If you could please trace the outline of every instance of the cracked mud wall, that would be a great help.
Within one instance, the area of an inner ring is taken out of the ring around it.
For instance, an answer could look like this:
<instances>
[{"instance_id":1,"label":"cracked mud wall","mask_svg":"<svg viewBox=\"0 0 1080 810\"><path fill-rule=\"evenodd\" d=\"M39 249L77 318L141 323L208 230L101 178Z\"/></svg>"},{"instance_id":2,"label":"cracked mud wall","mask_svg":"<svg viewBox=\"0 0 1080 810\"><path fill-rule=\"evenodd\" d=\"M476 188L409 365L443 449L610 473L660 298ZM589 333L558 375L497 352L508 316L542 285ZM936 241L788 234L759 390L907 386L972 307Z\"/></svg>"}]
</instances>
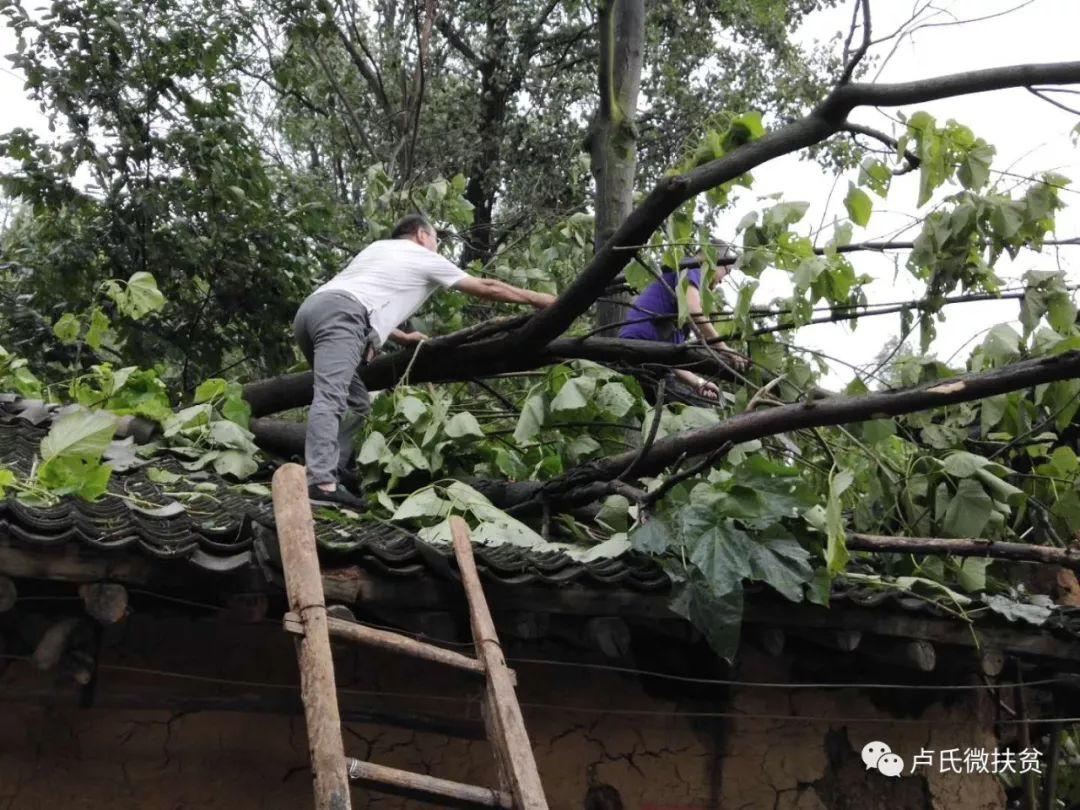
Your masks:
<instances>
[{"instance_id":1,"label":"cracked mud wall","mask_svg":"<svg viewBox=\"0 0 1080 810\"><path fill-rule=\"evenodd\" d=\"M851 725L675 716L673 711L887 717L886 713L858 693L718 691L713 699L650 696L639 680L617 673L518 665L519 694L552 809L697 810L701 808L765 808L769 810L865 809L972 810L1004 806L996 782L966 777L889 780L864 770L858 755L866 734L875 734L906 754L919 748L974 745L977 736L993 747L970 705L932 706L921 715L941 724L855 728ZM304 718L271 714L83 709L59 698L50 706L0 703L0 810L136 810L190 810L312 807ZM185 620L145 622L133 616L121 642L102 654L103 669L99 672L98 698L152 690L157 694L218 696L265 690L260 684L297 682L291 642L276 627L238 627ZM364 650L338 650L342 702L391 711L479 719L476 682L455 673ZM346 752L383 764L476 784L494 784L487 743L383 725L345 724ZM19 664L0 677L0 695L42 686L47 677ZM429 806L355 789L353 807L394 809ZM248 682L241 686L165 677L145 669ZM745 676L775 677L750 663ZM946 730L954 719L968 723L962 734ZM648 714L623 714L628 707Z\"/></svg>"},{"instance_id":2,"label":"cracked mud wall","mask_svg":"<svg viewBox=\"0 0 1080 810\"><path fill-rule=\"evenodd\" d=\"M865 692L849 689L792 691L734 689L732 710L749 714L794 715L834 718L829 723L782 720L733 720L728 728L728 741L722 752L722 808L767 808L774 810L995 810L1005 807L1005 795L996 777L988 774L954 774L923 767L910 774L913 755L923 750L978 748L993 749L996 744L986 692L963 693L946 705L936 700L909 712L886 712ZM885 741L907 763L902 777L891 779L865 767L860 756L863 745L873 740ZM770 659L750 651L743 657L740 677L749 681L789 681L791 675L786 658ZM881 722L851 722L855 718L883 717ZM907 695L892 696L893 707L904 704Z\"/></svg>"}]
</instances>

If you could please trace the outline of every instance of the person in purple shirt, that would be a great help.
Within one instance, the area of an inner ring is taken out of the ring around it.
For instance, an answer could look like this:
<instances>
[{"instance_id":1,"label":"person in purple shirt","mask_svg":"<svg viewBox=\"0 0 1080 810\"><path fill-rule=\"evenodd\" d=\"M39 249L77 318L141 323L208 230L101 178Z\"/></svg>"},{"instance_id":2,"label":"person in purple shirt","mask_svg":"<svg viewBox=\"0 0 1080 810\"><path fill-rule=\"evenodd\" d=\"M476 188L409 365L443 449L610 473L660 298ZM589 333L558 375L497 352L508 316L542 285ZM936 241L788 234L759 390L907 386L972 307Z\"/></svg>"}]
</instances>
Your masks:
<instances>
[{"instance_id":1,"label":"person in purple shirt","mask_svg":"<svg viewBox=\"0 0 1080 810\"><path fill-rule=\"evenodd\" d=\"M627 322L618 333L620 338L679 344L686 342L691 330L690 323L680 328L677 323L678 305L674 291L678 282L678 275L675 270L665 267L661 280L654 281L635 299L627 316ZM681 266L685 271L689 282L687 293L687 305L702 337L724 354L724 359L737 369L746 368L747 359L731 350L720 338L712 324L703 313L700 287L702 280L702 254L682 259ZM719 400L719 390L716 384L686 369L673 369L673 376L693 390L695 394L710 400ZM716 267L716 285L730 273L727 266Z\"/></svg>"}]
</instances>

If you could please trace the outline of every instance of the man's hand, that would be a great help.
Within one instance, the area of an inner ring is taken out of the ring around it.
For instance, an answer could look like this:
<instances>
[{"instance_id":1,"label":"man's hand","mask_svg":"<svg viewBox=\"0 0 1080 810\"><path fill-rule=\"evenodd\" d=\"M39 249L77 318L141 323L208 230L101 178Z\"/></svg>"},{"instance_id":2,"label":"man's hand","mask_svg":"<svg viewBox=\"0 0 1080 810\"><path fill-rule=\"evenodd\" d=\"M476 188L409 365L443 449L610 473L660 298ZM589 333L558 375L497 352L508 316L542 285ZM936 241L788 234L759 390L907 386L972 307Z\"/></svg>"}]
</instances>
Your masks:
<instances>
[{"instance_id":1,"label":"man's hand","mask_svg":"<svg viewBox=\"0 0 1080 810\"><path fill-rule=\"evenodd\" d=\"M721 359L738 371L742 371L747 369L750 363L749 358L730 349L727 344L722 341L715 345L721 354Z\"/></svg>"},{"instance_id":2,"label":"man's hand","mask_svg":"<svg viewBox=\"0 0 1080 810\"><path fill-rule=\"evenodd\" d=\"M428 336L418 331L405 332L396 329L391 332L390 337L395 343L404 346L417 344L428 339Z\"/></svg>"},{"instance_id":3,"label":"man's hand","mask_svg":"<svg viewBox=\"0 0 1080 810\"><path fill-rule=\"evenodd\" d=\"M533 293L533 299L530 303L537 309L545 309L553 305L556 301L557 297L553 295L544 293Z\"/></svg>"}]
</instances>

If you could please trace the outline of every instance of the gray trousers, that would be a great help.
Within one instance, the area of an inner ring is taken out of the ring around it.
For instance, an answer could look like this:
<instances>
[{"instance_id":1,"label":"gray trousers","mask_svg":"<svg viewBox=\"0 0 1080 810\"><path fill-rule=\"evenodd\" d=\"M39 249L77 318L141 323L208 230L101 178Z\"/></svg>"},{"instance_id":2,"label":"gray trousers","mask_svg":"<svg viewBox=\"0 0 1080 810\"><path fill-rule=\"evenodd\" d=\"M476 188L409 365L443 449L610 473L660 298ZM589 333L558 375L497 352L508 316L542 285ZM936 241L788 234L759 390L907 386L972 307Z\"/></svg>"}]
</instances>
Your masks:
<instances>
[{"instance_id":1,"label":"gray trousers","mask_svg":"<svg viewBox=\"0 0 1080 810\"><path fill-rule=\"evenodd\" d=\"M308 297L299 308L293 323L295 339L314 372L314 393L308 416L305 445L305 465L309 484L333 483L338 480L340 472L350 467L354 452L354 440L370 410L369 394L358 372L374 348L368 313L362 304L346 293L326 290Z\"/></svg>"}]
</instances>

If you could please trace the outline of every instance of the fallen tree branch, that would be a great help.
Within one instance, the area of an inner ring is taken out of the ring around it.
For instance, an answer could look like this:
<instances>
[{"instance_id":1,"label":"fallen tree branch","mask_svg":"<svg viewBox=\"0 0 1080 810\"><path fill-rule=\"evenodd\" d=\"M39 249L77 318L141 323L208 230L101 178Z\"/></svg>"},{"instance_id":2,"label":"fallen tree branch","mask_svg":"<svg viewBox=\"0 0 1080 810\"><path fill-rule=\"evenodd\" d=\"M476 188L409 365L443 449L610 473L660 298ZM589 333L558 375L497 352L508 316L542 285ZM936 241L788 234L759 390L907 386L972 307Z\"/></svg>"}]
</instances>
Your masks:
<instances>
[{"instance_id":1,"label":"fallen tree branch","mask_svg":"<svg viewBox=\"0 0 1080 810\"><path fill-rule=\"evenodd\" d=\"M567 338L554 341L541 352L530 356L507 352L499 362L472 363L468 354L463 351L450 363L442 339L428 340L408 375L411 383L470 380L515 371L529 370L569 360L582 359L604 364L665 368L680 367L726 379L732 376L726 366L718 363L711 352L701 347L685 344L667 344L650 341L598 337L585 339ZM253 416L258 417L309 405L312 397L312 372L301 372L257 381L244 386L243 395L251 407ZM362 369L361 376L370 391L391 388L401 377L415 352L411 349L383 355Z\"/></svg>"},{"instance_id":2,"label":"fallen tree branch","mask_svg":"<svg viewBox=\"0 0 1080 810\"><path fill-rule=\"evenodd\" d=\"M890 417L985 398L1042 384L1080 376L1080 352L1074 351L1054 357L1023 361L991 372L971 373L913 388L878 392L858 397L836 396L749 413L744 412L716 425L685 432L656 441L636 464L636 475L655 475L681 458L706 454L728 442L739 443L805 428L832 426ZM586 463L549 482L522 482L503 492L510 500L501 506L518 506L540 495L549 502L568 506L589 501L606 485L597 483L614 480L639 452L635 450Z\"/></svg>"},{"instance_id":3,"label":"fallen tree branch","mask_svg":"<svg viewBox=\"0 0 1080 810\"><path fill-rule=\"evenodd\" d=\"M978 557L1059 565L1080 572L1080 550L1011 542L1002 542L984 539L967 539L899 537L854 533L848 533L847 538L847 549L873 552L948 555L967 557Z\"/></svg>"}]
</instances>

